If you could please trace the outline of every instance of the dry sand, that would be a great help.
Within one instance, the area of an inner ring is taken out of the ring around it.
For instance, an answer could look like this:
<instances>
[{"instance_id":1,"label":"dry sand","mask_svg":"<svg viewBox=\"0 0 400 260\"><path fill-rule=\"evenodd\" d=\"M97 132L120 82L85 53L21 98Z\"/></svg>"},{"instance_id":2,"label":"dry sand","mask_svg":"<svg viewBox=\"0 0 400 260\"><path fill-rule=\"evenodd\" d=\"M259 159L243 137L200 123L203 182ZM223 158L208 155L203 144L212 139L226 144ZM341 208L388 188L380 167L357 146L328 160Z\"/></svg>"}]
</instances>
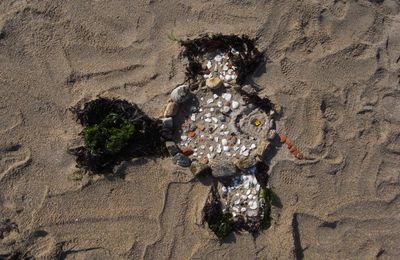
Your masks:
<instances>
[{"instance_id":1,"label":"dry sand","mask_svg":"<svg viewBox=\"0 0 400 260\"><path fill-rule=\"evenodd\" d=\"M400 259L400 91L399 83L400 63L400 4L398 0L250 1L159 1L155 0L139 1L23 1L1 0L0 5L0 222L0 255L5 256L17 251L36 258L105 259L290 259L303 257L307 259ZM270 184L281 199L283 207L273 209L273 226L255 239L249 234L231 236L221 245L209 230L201 225L200 212L210 187L193 179L189 171L175 167L169 158L144 158L125 163L118 171L124 178L92 176L77 182L66 179L75 169L74 157L67 153L68 148L78 144L81 128L67 108L98 96L123 98L136 103L150 115L157 117L174 86L184 80L185 63L179 58L180 46L166 37L172 32L178 38L195 37L204 32L247 34L258 39L258 47L266 52L268 63L253 77L263 93L282 107L283 116L277 123L277 129L291 138L304 154L317 158L312 162L298 162L283 146L271 160Z\"/></svg>"}]
</instances>

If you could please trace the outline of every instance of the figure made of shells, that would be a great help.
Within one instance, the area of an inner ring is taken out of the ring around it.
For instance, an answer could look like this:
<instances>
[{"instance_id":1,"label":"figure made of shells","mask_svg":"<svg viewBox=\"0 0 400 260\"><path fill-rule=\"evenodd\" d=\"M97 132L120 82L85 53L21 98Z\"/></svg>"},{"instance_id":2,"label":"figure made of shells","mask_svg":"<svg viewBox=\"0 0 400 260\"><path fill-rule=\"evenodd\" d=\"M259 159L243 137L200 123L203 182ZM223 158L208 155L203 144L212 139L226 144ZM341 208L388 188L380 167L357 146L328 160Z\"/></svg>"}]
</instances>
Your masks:
<instances>
[{"instance_id":1,"label":"figure made of shells","mask_svg":"<svg viewBox=\"0 0 400 260\"><path fill-rule=\"evenodd\" d=\"M271 205L278 199L267 185L267 176L268 166L264 162L270 146L280 141L286 143L292 154L299 159L305 159L285 136L277 134L274 121L276 114L273 104L267 99L257 95L258 89L244 82L264 61L264 56L255 48L254 41L245 36L241 37L233 35L206 35L193 40L179 41L184 48L182 54L188 61L185 84L179 85L171 92L169 101L166 105L162 118L155 120L148 117L136 106L125 101L100 99L87 103L83 109L78 108L74 109L78 119L86 128L83 132L85 139L85 146L72 151L77 155L78 166L98 171L113 165L125 157L147 155L155 151L161 146L165 148L176 164L182 167L189 167L194 175L211 174L215 181L203 210L203 219L219 238L223 238L232 231L248 231L254 234L269 227ZM106 126L110 126L113 131L107 131Z\"/></svg>"},{"instance_id":2,"label":"figure made of shells","mask_svg":"<svg viewBox=\"0 0 400 260\"><path fill-rule=\"evenodd\" d=\"M252 40L246 37L214 35L215 36L204 36L199 39L181 42L185 49L183 55L188 58L187 83L174 88L165 110L163 121L174 129L174 141L167 142L167 147L175 163L183 167L190 167L192 172L196 174L208 171L218 180L212 189L203 211L204 219L218 237L222 237L232 230L245 230L255 233L269 226L270 208L276 197L267 186L266 173L269 167L263 163L269 147L276 140L287 143L292 154L299 159L304 158L285 136L276 133L274 119L275 115L274 106L267 98L262 98L257 95L257 89L244 83L247 76L252 74L263 62L263 55L256 49Z\"/></svg>"}]
</instances>

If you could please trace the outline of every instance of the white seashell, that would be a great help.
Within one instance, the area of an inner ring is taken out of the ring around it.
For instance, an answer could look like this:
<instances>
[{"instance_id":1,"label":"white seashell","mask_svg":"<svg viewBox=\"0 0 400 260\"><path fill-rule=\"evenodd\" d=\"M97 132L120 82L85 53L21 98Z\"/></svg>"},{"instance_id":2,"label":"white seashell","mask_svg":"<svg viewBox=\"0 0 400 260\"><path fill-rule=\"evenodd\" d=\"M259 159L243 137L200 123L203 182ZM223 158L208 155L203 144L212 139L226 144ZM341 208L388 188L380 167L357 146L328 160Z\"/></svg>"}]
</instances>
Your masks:
<instances>
[{"instance_id":1,"label":"white seashell","mask_svg":"<svg viewBox=\"0 0 400 260\"><path fill-rule=\"evenodd\" d=\"M210 146L209 149L210 152L213 152L214 148L213 146Z\"/></svg>"},{"instance_id":2,"label":"white seashell","mask_svg":"<svg viewBox=\"0 0 400 260\"><path fill-rule=\"evenodd\" d=\"M233 81L234 80L237 79L237 74L233 73L232 76Z\"/></svg>"},{"instance_id":3,"label":"white seashell","mask_svg":"<svg viewBox=\"0 0 400 260\"><path fill-rule=\"evenodd\" d=\"M201 108L200 107L199 112L202 112L204 110Z\"/></svg>"},{"instance_id":4,"label":"white seashell","mask_svg":"<svg viewBox=\"0 0 400 260\"><path fill-rule=\"evenodd\" d=\"M242 212L246 212L247 209L243 207L239 210Z\"/></svg>"},{"instance_id":5,"label":"white seashell","mask_svg":"<svg viewBox=\"0 0 400 260\"><path fill-rule=\"evenodd\" d=\"M222 107L223 103L222 101L218 101L217 104L218 107Z\"/></svg>"},{"instance_id":6,"label":"white seashell","mask_svg":"<svg viewBox=\"0 0 400 260\"><path fill-rule=\"evenodd\" d=\"M249 182L245 182L243 185L245 189L249 189L250 185L250 183Z\"/></svg>"},{"instance_id":7,"label":"white seashell","mask_svg":"<svg viewBox=\"0 0 400 260\"><path fill-rule=\"evenodd\" d=\"M214 100L211 98L207 100L207 104L209 104L213 103Z\"/></svg>"},{"instance_id":8,"label":"white seashell","mask_svg":"<svg viewBox=\"0 0 400 260\"><path fill-rule=\"evenodd\" d=\"M225 152L226 156L231 157L233 155L231 153L227 152L226 153Z\"/></svg>"},{"instance_id":9,"label":"white seashell","mask_svg":"<svg viewBox=\"0 0 400 260\"><path fill-rule=\"evenodd\" d=\"M224 131L224 133L223 131L224 135L228 135L229 133L229 131Z\"/></svg>"},{"instance_id":10,"label":"white seashell","mask_svg":"<svg viewBox=\"0 0 400 260\"><path fill-rule=\"evenodd\" d=\"M207 118L203 120L206 121L204 122L211 123L211 119L209 118Z\"/></svg>"},{"instance_id":11,"label":"white seashell","mask_svg":"<svg viewBox=\"0 0 400 260\"><path fill-rule=\"evenodd\" d=\"M223 75L219 75L219 78L221 81L224 80L224 76Z\"/></svg>"},{"instance_id":12,"label":"white seashell","mask_svg":"<svg viewBox=\"0 0 400 260\"><path fill-rule=\"evenodd\" d=\"M233 108L231 109L237 109L240 105L240 103L236 101L232 101L231 107Z\"/></svg>"},{"instance_id":13,"label":"white seashell","mask_svg":"<svg viewBox=\"0 0 400 260\"><path fill-rule=\"evenodd\" d=\"M235 200L234 204L236 205L240 204L240 199L236 199L238 200Z\"/></svg>"},{"instance_id":14,"label":"white seashell","mask_svg":"<svg viewBox=\"0 0 400 260\"><path fill-rule=\"evenodd\" d=\"M204 149L203 150L206 148L204 147L206 146L202 145L201 144L200 149Z\"/></svg>"},{"instance_id":15,"label":"white seashell","mask_svg":"<svg viewBox=\"0 0 400 260\"><path fill-rule=\"evenodd\" d=\"M252 182L254 186L258 184L258 182L256 178L254 178Z\"/></svg>"},{"instance_id":16,"label":"white seashell","mask_svg":"<svg viewBox=\"0 0 400 260\"><path fill-rule=\"evenodd\" d=\"M231 81L232 79L232 75L228 74L226 75L225 76L225 80L227 81Z\"/></svg>"},{"instance_id":17,"label":"white seashell","mask_svg":"<svg viewBox=\"0 0 400 260\"><path fill-rule=\"evenodd\" d=\"M229 150L229 146L223 146L223 151L228 152Z\"/></svg>"},{"instance_id":18,"label":"white seashell","mask_svg":"<svg viewBox=\"0 0 400 260\"><path fill-rule=\"evenodd\" d=\"M192 121L196 121L196 114L192 114L190 118Z\"/></svg>"},{"instance_id":19,"label":"white seashell","mask_svg":"<svg viewBox=\"0 0 400 260\"><path fill-rule=\"evenodd\" d=\"M206 113L204 116L208 118L211 117L211 113Z\"/></svg>"},{"instance_id":20,"label":"white seashell","mask_svg":"<svg viewBox=\"0 0 400 260\"><path fill-rule=\"evenodd\" d=\"M254 217L258 215L258 211L256 210L249 210L246 212L247 216L252 217Z\"/></svg>"},{"instance_id":21,"label":"white seashell","mask_svg":"<svg viewBox=\"0 0 400 260\"><path fill-rule=\"evenodd\" d=\"M257 192L260 191L260 185L258 183L255 188Z\"/></svg>"},{"instance_id":22,"label":"white seashell","mask_svg":"<svg viewBox=\"0 0 400 260\"><path fill-rule=\"evenodd\" d=\"M239 209L238 208L234 206L233 208L232 206L232 211L237 212L239 212Z\"/></svg>"},{"instance_id":23,"label":"white seashell","mask_svg":"<svg viewBox=\"0 0 400 260\"><path fill-rule=\"evenodd\" d=\"M208 74L204 74L204 76L202 76L206 79L210 79L212 77L212 73Z\"/></svg>"},{"instance_id":24,"label":"white seashell","mask_svg":"<svg viewBox=\"0 0 400 260\"><path fill-rule=\"evenodd\" d=\"M239 139L238 138L236 144L239 145L241 144L241 140Z\"/></svg>"},{"instance_id":25,"label":"white seashell","mask_svg":"<svg viewBox=\"0 0 400 260\"><path fill-rule=\"evenodd\" d=\"M223 112L226 113L228 113L230 111L230 107L228 106L224 106L223 108Z\"/></svg>"},{"instance_id":26,"label":"white seashell","mask_svg":"<svg viewBox=\"0 0 400 260\"><path fill-rule=\"evenodd\" d=\"M250 149L255 149L256 148L256 144L251 144Z\"/></svg>"},{"instance_id":27,"label":"white seashell","mask_svg":"<svg viewBox=\"0 0 400 260\"><path fill-rule=\"evenodd\" d=\"M225 64L222 69L225 71L227 71L229 69L227 65L228 64Z\"/></svg>"},{"instance_id":28,"label":"white seashell","mask_svg":"<svg viewBox=\"0 0 400 260\"><path fill-rule=\"evenodd\" d=\"M233 73L233 69L229 69L227 72L229 73L227 74L232 74Z\"/></svg>"},{"instance_id":29,"label":"white seashell","mask_svg":"<svg viewBox=\"0 0 400 260\"><path fill-rule=\"evenodd\" d=\"M216 99L219 97L217 94L213 94L213 98Z\"/></svg>"},{"instance_id":30,"label":"white seashell","mask_svg":"<svg viewBox=\"0 0 400 260\"><path fill-rule=\"evenodd\" d=\"M211 118L214 123L217 123L218 121L218 119L214 117Z\"/></svg>"},{"instance_id":31,"label":"white seashell","mask_svg":"<svg viewBox=\"0 0 400 260\"><path fill-rule=\"evenodd\" d=\"M221 97L227 101L231 101L232 95L233 94L227 93L223 93L222 95L223 96Z\"/></svg>"},{"instance_id":32,"label":"white seashell","mask_svg":"<svg viewBox=\"0 0 400 260\"><path fill-rule=\"evenodd\" d=\"M240 149L240 152L244 152L246 149L247 148L243 145ZM249 175L249 177L250 177L250 176Z\"/></svg>"},{"instance_id":33,"label":"white seashell","mask_svg":"<svg viewBox=\"0 0 400 260\"><path fill-rule=\"evenodd\" d=\"M250 195L251 191L249 190L247 190L246 193L246 195Z\"/></svg>"},{"instance_id":34,"label":"white seashell","mask_svg":"<svg viewBox=\"0 0 400 260\"><path fill-rule=\"evenodd\" d=\"M222 61L223 57L220 55L216 55L214 58L215 61L220 62Z\"/></svg>"},{"instance_id":35,"label":"white seashell","mask_svg":"<svg viewBox=\"0 0 400 260\"><path fill-rule=\"evenodd\" d=\"M214 112L214 108L210 108L210 111L213 112Z\"/></svg>"},{"instance_id":36,"label":"white seashell","mask_svg":"<svg viewBox=\"0 0 400 260\"><path fill-rule=\"evenodd\" d=\"M214 137L214 141L217 142L219 141L219 137Z\"/></svg>"},{"instance_id":37,"label":"white seashell","mask_svg":"<svg viewBox=\"0 0 400 260\"><path fill-rule=\"evenodd\" d=\"M249 156L249 150L246 150L241 154L246 157Z\"/></svg>"},{"instance_id":38,"label":"white seashell","mask_svg":"<svg viewBox=\"0 0 400 260\"><path fill-rule=\"evenodd\" d=\"M216 158L214 157L217 156L213 153L209 154L207 154L207 158L210 159Z\"/></svg>"},{"instance_id":39,"label":"white seashell","mask_svg":"<svg viewBox=\"0 0 400 260\"><path fill-rule=\"evenodd\" d=\"M240 198L242 200L246 200L247 198L247 196L245 195L241 195Z\"/></svg>"},{"instance_id":40,"label":"white seashell","mask_svg":"<svg viewBox=\"0 0 400 260\"><path fill-rule=\"evenodd\" d=\"M251 203L249 207L251 207L249 208L254 210L258 208L258 203L255 201L253 201L252 205Z\"/></svg>"},{"instance_id":41,"label":"white seashell","mask_svg":"<svg viewBox=\"0 0 400 260\"><path fill-rule=\"evenodd\" d=\"M227 191L227 188L224 186L223 185L221 189L223 193L227 193L228 189Z\"/></svg>"},{"instance_id":42,"label":"white seashell","mask_svg":"<svg viewBox=\"0 0 400 260\"><path fill-rule=\"evenodd\" d=\"M185 135L182 135L181 138L182 141L185 141L189 138Z\"/></svg>"},{"instance_id":43,"label":"white seashell","mask_svg":"<svg viewBox=\"0 0 400 260\"><path fill-rule=\"evenodd\" d=\"M222 139L221 142L222 145L226 146L228 143L227 139Z\"/></svg>"},{"instance_id":44,"label":"white seashell","mask_svg":"<svg viewBox=\"0 0 400 260\"><path fill-rule=\"evenodd\" d=\"M212 66L212 64L210 60L207 62L207 67L209 70Z\"/></svg>"}]
</instances>

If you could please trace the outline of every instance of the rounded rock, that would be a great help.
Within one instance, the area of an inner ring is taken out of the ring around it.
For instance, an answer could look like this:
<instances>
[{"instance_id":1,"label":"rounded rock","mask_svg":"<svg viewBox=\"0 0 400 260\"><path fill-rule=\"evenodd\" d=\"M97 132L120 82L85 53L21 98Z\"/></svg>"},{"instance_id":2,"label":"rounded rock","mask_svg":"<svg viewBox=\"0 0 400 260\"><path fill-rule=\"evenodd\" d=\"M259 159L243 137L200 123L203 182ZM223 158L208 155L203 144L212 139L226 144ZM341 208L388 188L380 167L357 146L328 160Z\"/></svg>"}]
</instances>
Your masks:
<instances>
[{"instance_id":1,"label":"rounded rock","mask_svg":"<svg viewBox=\"0 0 400 260\"><path fill-rule=\"evenodd\" d=\"M178 105L176 102L170 101L172 102L168 102L164 111L164 115L163 113L164 118L172 117L176 115L178 111L179 106Z\"/></svg>"},{"instance_id":2,"label":"rounded rock","mask_svg":"<svg viewBox=\"0 0 400 260\"><path fill-rule=\"evenodd\" d=\"M173 101L177 103L182 103L186 101L189 97L190 92L188 86L186 85L181 85L177 87L171 92L170 96Z\"/></svg>"},{"instance_id":3,"label":"rounded rock","mask_svg":"<svg viewBox=\"0 0 400 260\"><path fill-rule=\"evenodd\" d=\"M226 161L225 162L221 162L215 165L212 165L212 174L215 178L219 178L230 177L236 175L237 171L237 170L234 164L230 162Z\"/></svg>"},{"instance_id":4,"label":"rounded rock","mask_svg":"<svg viewBox=\"0 0 400 260\"><path fill-rule=\"evenodd\" d=\"M206 80L206 86L211 89L215 89L220 87L222 83L221 79L220 79L217 77L211 77Z\"/></svg>"}]
</instances>

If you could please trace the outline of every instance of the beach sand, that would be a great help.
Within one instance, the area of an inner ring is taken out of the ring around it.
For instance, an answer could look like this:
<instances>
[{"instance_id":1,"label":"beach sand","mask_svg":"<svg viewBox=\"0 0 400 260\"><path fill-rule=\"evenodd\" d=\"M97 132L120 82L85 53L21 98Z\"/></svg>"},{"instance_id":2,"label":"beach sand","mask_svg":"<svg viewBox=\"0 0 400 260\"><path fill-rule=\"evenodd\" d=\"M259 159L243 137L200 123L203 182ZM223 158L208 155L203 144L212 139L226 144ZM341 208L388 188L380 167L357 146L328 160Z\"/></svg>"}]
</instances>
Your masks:
<instances>
[{"instance_id":1,"label":"beach sand","mask_svg":"<svg viewBox=\"0 0 400 260\"><path fill-rule=\"evenodd\" d=\"M395 0L277 1L155 1L20 1L2 0L0 7L0 257L17 254L43 259L191 259L400 259L400 98L399 76L400 68L400 2ZM258 48L266 53L267 64L259 69L252 80L262 89L261 93L281 107L282 113L276 129L289 137L304 154L316 159L309 161L297 161L285 147L278 147L276 155L270 158L269 184L281 199L282 207L272 209L273 225L255 238L247 233L231 235L221 244L201 220L201 211L210 188L206 180L196 181L187 169L175 166L169 158L140 158L124 163L118 167L119 176L84 176L82 180L73 181L68 178L75 170L75 159L67 150L82 143L79 133L82 129L68 108L100 96L122 98L138 104L148 115L155 117L160 115L172 89L185 80L185 62L179 55L182 49L178 43L169 39L168 34L183 39L196 37L203 33L244 34L257 38Z\"/></svg>"}]
</instances>

